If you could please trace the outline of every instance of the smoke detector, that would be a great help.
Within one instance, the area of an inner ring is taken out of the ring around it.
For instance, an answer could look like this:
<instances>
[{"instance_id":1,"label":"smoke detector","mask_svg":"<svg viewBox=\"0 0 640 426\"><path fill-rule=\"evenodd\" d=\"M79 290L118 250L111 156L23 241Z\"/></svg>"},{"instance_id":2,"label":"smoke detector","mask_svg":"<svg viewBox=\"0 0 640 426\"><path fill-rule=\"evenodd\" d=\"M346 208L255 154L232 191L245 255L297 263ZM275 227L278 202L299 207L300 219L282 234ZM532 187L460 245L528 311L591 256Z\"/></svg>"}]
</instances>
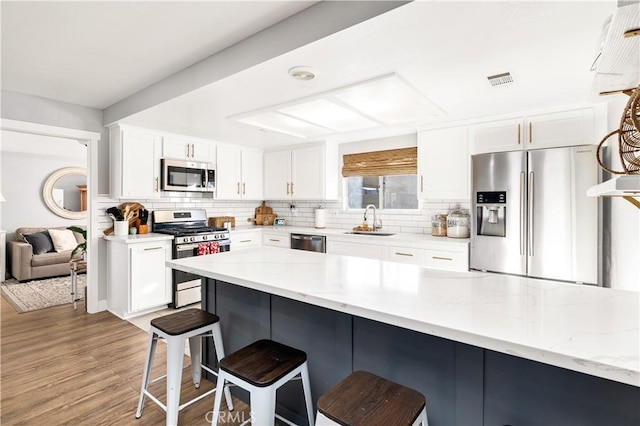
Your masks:
<instances>
[{"instance_id":1,"label":"smoke detector","mask_svg":"<svg viewBox=\"0 0 640 426\"><path fill-rule=\"evenodd\" d=\"M512 75L508 72L504 73L498 74L495 75L489 76L487 78L492 86L496 86L506 84L513 83L514 79L513 81Z\"/></svg>"},{"instance_id":2,"label":"smoke detector","mask_svg":"<svg viewBox=\"0 0 640 426\"><path fill-rule=\"evenodd\" d=\"M288 70L288 75L297 80L304 81L308 81L314 79L316 75L314 70L308 67L301 66L297 66Z\"/></svg>"}]
</instances>

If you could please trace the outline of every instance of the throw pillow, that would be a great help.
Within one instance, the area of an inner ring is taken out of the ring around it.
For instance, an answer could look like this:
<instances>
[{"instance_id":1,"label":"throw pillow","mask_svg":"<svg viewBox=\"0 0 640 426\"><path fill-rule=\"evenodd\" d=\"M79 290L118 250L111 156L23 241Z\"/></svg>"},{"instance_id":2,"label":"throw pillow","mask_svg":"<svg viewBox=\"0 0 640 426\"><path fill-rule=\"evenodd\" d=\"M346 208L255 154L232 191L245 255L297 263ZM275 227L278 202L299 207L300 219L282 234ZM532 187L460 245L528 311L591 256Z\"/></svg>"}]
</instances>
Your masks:
<instances>
[{"instance_id":1,"label":"throw pillow","mask_svg":"<svg viewBox=\"0 0 640 426\"><path fill-rule=\"evenodd\" d=\"M36 255L42 254L54 251L54 247L52 241L48 232L46 231L36 233L28 234L24 235L25 240L32 245L33 249L33 253Z\"/></svg>"},{"instance_id":2,"label":"throw pillow","mask_svg":"<svg viewBox=\"0 0 640 426\"><path fill-rule=\"evenodd\" d=\"M63 230L59 229L48 229L54 247L57 252L73 250L78 244L73 232L73 231L67 229Z\"/></svg>"}]
</instances>

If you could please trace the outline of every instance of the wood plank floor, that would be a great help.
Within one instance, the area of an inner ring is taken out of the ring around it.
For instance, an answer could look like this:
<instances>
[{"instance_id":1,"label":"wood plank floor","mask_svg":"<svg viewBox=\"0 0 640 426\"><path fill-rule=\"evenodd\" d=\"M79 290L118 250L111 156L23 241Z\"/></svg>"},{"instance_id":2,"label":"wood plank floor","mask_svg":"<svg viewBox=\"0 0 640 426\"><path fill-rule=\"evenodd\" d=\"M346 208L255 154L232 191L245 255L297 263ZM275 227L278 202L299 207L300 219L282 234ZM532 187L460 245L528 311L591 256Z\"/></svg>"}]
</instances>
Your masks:
<instances>
[{"instance_id":1,"label":"wood plank floor","mask_svg":"<svg viewBox=\"0 0 640 426\"><path fill-rule=\"evenodd\" d=\"M1 425L161 425L165 423L165 412L148 399L141 419L136 420L135 415L149 334L109 313L85 314L81 302L76 311L70 304L19 314L1 296L0 312L0 421ZM181 410L178 421L182 425L209 425L213 401L213 395ZM204 379L199 391L192 387L190 369L185 369L183 375L181 403L211 388L215 385ZM236 408L234 415L223 424L236 425L250 416L247 404L234 398ZM165 374L166 352L164 344L158 344L152 378ZM152 384L151 391L165 402L165 381ZM189 364L189 358L185 356L185 366Z\"/></svg>"}]
</instances>

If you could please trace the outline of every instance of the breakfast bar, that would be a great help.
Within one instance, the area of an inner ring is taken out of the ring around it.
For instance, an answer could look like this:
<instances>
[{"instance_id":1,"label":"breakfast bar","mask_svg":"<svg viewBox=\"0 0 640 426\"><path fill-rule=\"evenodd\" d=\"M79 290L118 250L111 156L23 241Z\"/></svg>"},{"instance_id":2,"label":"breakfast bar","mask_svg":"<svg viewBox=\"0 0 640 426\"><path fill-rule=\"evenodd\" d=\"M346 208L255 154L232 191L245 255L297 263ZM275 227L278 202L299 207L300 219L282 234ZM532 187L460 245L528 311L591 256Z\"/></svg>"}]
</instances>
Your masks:
<instances>
[{"instance_id":1,"label":"breakfast bar","mask_svg":"<svg viewBox=\"0 0 640 426\"><path fill-rule=\"evenodd\" d=\"M168 261L168 267L204 276L203 308L220 316L225 349L233 351L260 338L272 338L308 352L313 400L354 370L367 370L418 390L426 396L430 425L572 424L640 424L640 299L637 293L503 275L474 272L447 272L385 261L267 247ZM289 417L303 419L304 408L297 389L284 387L278 398L278 410Z\"/></svg>"}]
</instances>

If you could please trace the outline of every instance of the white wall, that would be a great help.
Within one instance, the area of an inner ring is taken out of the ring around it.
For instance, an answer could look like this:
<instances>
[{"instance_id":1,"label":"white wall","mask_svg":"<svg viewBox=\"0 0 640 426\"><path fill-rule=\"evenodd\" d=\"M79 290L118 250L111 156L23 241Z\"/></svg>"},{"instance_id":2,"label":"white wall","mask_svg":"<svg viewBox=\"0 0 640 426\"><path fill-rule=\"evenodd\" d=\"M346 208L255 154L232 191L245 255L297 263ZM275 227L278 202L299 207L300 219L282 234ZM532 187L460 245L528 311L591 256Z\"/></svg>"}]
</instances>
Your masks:
<instances>
[{"instance_id":1,"label":"white wall","mask_svg":"<svg viewBox=\"0 0 640 426\"><path fill-rule=\"evenodd\" d=\"M2 118L60 127L101 133L101 139L98 145L98 193L103 194L109 193L109 145L108 132L103 126L103 111L94 108L90 108L25 94L2 90L0 98L1 106L0 110Z\"/></svg>"},{"instance_id":2,"label":"white wall","mask_svg":"<svg viewBox=\"0 0 640 426\"><path fill-rule=\"evenodd\" d=\"M6 200L2 205L2 214L0 220L0 228L7 231L7 240L14 240L14 232L17 227L48 227L78 225L86 225L86 220L68 220L53 214L45 204L42 194L42 190L44 183L50 174L63 167L86 167L86 146L76 141L2 131L2 144L0 148L1 183L0 190Z\"/></svg>"}]
</instances>

